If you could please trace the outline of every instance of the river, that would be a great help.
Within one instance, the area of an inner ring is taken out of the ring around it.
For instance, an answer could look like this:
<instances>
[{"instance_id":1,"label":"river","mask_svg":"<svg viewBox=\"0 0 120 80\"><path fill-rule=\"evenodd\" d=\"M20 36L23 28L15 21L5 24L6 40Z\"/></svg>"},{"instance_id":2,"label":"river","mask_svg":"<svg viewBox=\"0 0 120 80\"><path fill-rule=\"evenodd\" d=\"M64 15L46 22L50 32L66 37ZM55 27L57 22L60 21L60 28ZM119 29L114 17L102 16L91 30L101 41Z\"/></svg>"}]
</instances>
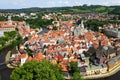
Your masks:
<instances>
[{"instance_id":1,"label":"river","mask_svg":"<svg viewBox=\"0 0 120 80\"><path fill-rule=\"evenodd\" d=\"M12 69L8 68L5 64L2 66L0 66L0 68L3 67L5 68L0 69L0 75L1 79L0 80L10 80L10 75L12 71ZM1 51L0 59L0 63L4 63L6 54L7 54L9 50L12 50L12 48L13 47L9 46L5 48ZM98 79L91 79L94 80L120 80L120 71L115 74L109 77Z\"/></svg>"},{"instance_id":2,"label":"river","mask_svg":"<svg viewBox=\"0 0 120 80\"><path fill-rule=\"evenodd\" d=\"M7 64L4 64L0 66L0 76L1 80L10 80L10 75L12 71L13 70L9 68L5 65ZM1 51L0 59L0 63L4 63L5 61L6 54L9 53L7 52L13 48L10 46L9 46L5 48Z\"/></svg>"},{"instance_id":3,"label":"river","mask_svg":"<svg viewBox=\"0 0 120 80\"><path fill-rule=\"evenodd\" d=\"M109 77L98 79L92 79L95 80L120 80L120 71L115 74Z\"/></svg>"},{"instance_id":4,"label":"river","mask_svg":"<svg viewBox=\"0 0 120 80\"><path fill-rule=\"evenodd\" d=\"M0 66L0 80L10 80L10 75L12 71L12 69L8 68L5 63L4 65ZM10 46L9 46L5 48L1 51L0 58L0 64L5 62L5 58L7 53L9 52L7 51L14 49ZM43 31L42 31L38 34L42 34L48 32L48 29L45 29L44 27Z\"/></svg>"}]
</instances>

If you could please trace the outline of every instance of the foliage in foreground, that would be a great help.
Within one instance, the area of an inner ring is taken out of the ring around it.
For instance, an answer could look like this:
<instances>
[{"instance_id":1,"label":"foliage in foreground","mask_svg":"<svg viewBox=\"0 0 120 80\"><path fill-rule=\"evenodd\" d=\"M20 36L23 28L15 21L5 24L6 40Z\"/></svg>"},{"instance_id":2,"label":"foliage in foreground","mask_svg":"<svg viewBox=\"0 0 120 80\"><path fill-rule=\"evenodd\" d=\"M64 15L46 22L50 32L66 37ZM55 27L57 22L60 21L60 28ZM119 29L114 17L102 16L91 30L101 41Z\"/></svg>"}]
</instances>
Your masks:
<instances>
[{"instance_id":1,"label":"foliage in foreground","mask_svg":"<svg viewBox=\"0 0 120 80\"><path fill-rule=\"evenodd\" d=\"M76 62L71 62L70 65L71 73L72 77L71 80L83 80L80 74L80 71L78 67Z\"/></svg>"},{"instance_id":2,"label":"foliage in foreground","mask_svg":"<svg viewBox=\"0 0 120 80\"><path fill-rule=\"evenodd\" d=\"M10 80L64 80L63 76L60 72L60 71L57 66L55 66L49 62L44 60L40 62L37 62L33 61L25 63L24 65L20 67L15 69L12 73L10 77Z\"/></svg>"},{"instance_id":3,"label":"foliage in foreground","mask_svg":"<svg viewBox=\"0 0 120 80\"><path fill-rule=\"evenodd\" d=\"M83 80L79 72L75 72L73 75L73 76L72 80Z\"/></svg>"}]
</instances>

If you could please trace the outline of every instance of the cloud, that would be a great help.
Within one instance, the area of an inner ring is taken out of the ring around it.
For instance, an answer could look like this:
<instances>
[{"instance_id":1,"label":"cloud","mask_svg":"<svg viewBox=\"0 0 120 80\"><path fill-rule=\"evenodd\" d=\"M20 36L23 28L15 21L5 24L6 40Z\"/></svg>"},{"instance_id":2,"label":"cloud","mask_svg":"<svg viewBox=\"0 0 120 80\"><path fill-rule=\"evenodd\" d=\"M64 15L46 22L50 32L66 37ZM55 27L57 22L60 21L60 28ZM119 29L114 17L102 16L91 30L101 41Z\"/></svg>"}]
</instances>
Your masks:
<instances>
[{"instance_id":1,"label":"cloud","mask_svg":"<svg viewBox=\"0 0 120 80\"><path fill-rule=\"evenodd\" d=\"M14 8L12 9L17 8L33 7L53 7L68 6L76 6L85 4L92 5L90 4L94 5L98 4L96 5L120 5L120 0L1 0L0 5L1 10L3 8L7 8L5 9L10 8Z\"/></svg>"},{"instance_id":2,"label":"cloud","mask_svg":"<svg viewBox=\"0 0 120 80\"><path fill-rule=\"evenodd\" d=\"M109 5L113 4L114 5L120 5L120 0L111 0L109 4Z\"/></svg>"},{"instance_id":3,"label":"cloud","mask_svg":"<svg viewBox=\"0 0 120 80\"><path fill-rule=\"evenodd\" d=\"M27 2L26 4L25 0L21 0L17 1L19 0L13 0L15 1L10 1L8 6L15 7L19 7L17 8L22 7L28 7Z\"/></svg>"},{"instance_id":4,"label":"cloud","mask_svg":"<svg viewBox=\"0 0 120 80\"><path fill-rule=\"evenodd\" d=\"M61 0L56 3L56 4L60 6L60 5L63 6L61 5L68 6L70 3L70 1L66 0L66 1Z\"/></svg>"},{"instance_id":5,"label":"cloud","mask_svg":"<svg viewBox=\"0 0 120 80\"><path fill-rule=\"evenodd\" d=\"M62 4L64 2L60 0L59 2L58 0L58 4Z\"/></svg>"},{"instance_id":6,"label":"cloud","mask_svg":"<svg viewBox=\"0 0 120 80\"><path fill-rule=\"evenodd\" d=\"M69 4L69 1L64 1L66 2L62 2L65 4Z\"/></svg>"},{"instance_id":7,"label":"cloud","mask_svg":"<svg viewBox=\"0 0 120 80\"><path fill-rule=\"evenodd\" d=\"M78 6L82 4L78 1L76 1L75 0L74 5Z\"/></svg>"}]
</instances>

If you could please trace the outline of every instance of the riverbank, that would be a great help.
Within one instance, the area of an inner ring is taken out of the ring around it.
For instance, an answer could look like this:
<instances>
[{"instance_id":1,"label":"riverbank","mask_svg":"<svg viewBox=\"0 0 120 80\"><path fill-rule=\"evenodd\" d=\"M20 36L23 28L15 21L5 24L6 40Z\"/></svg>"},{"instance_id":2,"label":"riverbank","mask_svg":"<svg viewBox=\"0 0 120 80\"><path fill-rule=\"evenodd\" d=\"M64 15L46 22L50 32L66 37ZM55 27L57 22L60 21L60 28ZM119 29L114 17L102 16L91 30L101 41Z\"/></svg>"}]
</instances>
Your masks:
<instances>
[{"instance_id":1,"label":"riverbank","mask_svg":"<svg viewBox=\"0 0 120 80\"><path fill-rule=\"evenodd\" d=\"M6 64L4 64L4 68L0 69L1 80L9 80L11 72L12 72L12 69L8 68ZM7 56L8 51L12 50L14 48L10 45L2 49L2 51L0 53L1 53L0 56L0 63L4 63L6 59L6 54Z\"/></svg>"},{"instance_id":2,"label":"riverbank","mask_svg":"<svg viewBox=\"0 0 120 80\"><path fill-rule=\"evenodd\" d=\"M105 77L97 79L91 79L94 80L119 80L120 78L120 71L111 76L107 77L103 78Z\"/></svg>"},{"instance_id":3,"label":"riverbank","mask_svg":"<svg viewBox=\"0 0 120 80\"><path fill-rule=\"evenodd\" d=\"M82 77L86 80L87 78L87 80L90 79L90 80L97 79L95 80L102 78L109 77L115 74L120 71L120 63L116 65L113 70L112 70L108 72L103 74L94 75L86 76Z\"/></svg>"},{"instance_id":4,"label":"riverbank","mask_svg":"<svg viewBox=\"0 0 120 80\"><path fill-rule=\"evenodd\" d=\"M120 68L120 64L115 67L117 68L113 68L115 69L112 71L117 70L114 74L110 75L110 73L105 73L109 76L103 77L105 76L102 77L98 77L97 75L96 79L95 78L94 76L94 79L90 79L93 80L117 80L120 79L120 70L119 72ZM0 70L0 74L2 79L0 80L9 80L11 72L12 72L12 69L11 69L7 67L4 69ZM12 48L11 46L7 47L6 48L2 50L0 57L0 63L4 62L5 60L5 58L9 50L13 49ZM89 79L85 78L83 79L87 80ZM105 74L101 74L103 75Z\"/></svg>"},{"instance_id":5,"label":"riverbank","mask_svg":"<svg viewBox=\"0 0 120 80\"><path fill-rule=\"evenodd\" d=\"M118 59L118 61L116 61L113 65L108 67L108 70L110 70L105 73L98 74L96 75L97 74L93 75L84 76L84 79L92 79L90 80L96 79L108 77L113 75L120 71L120 55L117 55L117 57L113 57Z\"/></svg>"}]
</instances>

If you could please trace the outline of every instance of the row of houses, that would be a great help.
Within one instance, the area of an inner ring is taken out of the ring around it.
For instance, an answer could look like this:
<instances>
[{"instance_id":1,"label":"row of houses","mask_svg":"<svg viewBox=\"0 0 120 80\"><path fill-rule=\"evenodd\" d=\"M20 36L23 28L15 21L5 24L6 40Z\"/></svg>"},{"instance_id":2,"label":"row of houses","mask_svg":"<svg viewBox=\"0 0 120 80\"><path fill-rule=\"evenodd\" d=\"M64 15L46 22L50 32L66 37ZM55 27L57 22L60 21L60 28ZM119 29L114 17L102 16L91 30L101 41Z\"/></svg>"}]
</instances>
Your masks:
<instances>
[{"instance_id":1,"label":"row of houses","mask_svg":"<svg viewBox=\"0 0 120 80\"><path fill-rule=\"evenodd\" d=\"M114 48L110 48L108 47L112 45L111 44L108 38L103 34L98 32L94 32L90 30L85 29L84 27L83 20L79 26L78 26L72 23L72 21L62 21L58 23L60 25L58 30L52 30L52 29L45 31L36 32L36 29L30 29L29 27L25 26L21 26L17 27L20 34L23 38L27 38L25 42L20 44L19 47L20 54L17 57L20 64L22 65L27 61L35 60L36 61L40 61L44 59L49 60L51 63L56 64L62 67L62 71L64 72L68 72L69 68L69 63L72 62L77 62L80 69L81 75L89 75L106 73L108 71L108 67L106 63L106 62L109 58L109 63L111 64L111 60L110 59L112 59L117 55L114 50L112 51ZM16 60L16 56L12 58L15 58ZM94 49L90 48L93 47ZM108 53L109 51L109 55ZM116 60L115 62L117 62Z\"/></svg>"},{"instance_id":2,"label":"row of houses","mask_svg":"<svg viewBox=\"0 0 120 80\"><path fill-rule=\"evenodd\" d=\"M4 32L7 32L14 31L18 28L24 27L25 28L28 30L29 30L29 25L27 25L25 21L13 21L11 20L11 16L8 16L8 21L0 21L0 37L3 37L4 36Z\"/></svg>"},{"instance_id":3,"label":"row of houses","mask_svg":"<svg viewBox=\"0 0 120 80\"><path fill-rule=\"evenodd\" d=\"M18 27L18 30L22 37L26 38L27 36L27 40L24 43L20 44L19 49L21 57L19 57L21 64L22 65L27 61L35 60L36 61L40 61L44 59L51 61L51 63L56 64L62 67L62 71L67 72L68 72L69 68L69 63L72 62L77 62L80 69L83 67L85 67L81 70L80 70L83 74L85 70L85 74L88 75L92 74L92 69L90 69L89 70L90 64L89 66L90 61L89 60L90 56L88 57L83 53L86 52L91 48L89 47L93 47L96 49L100 46L108 46L109 44L109 40L104 34L100 33L96 33L92 31L85 29L84 26L83 22L78 26L72 23L72 21L62 21L58 24L60 24L59 30L53 30L51 29L46 32L45 32L36 33L35 29L33 29L27 30L22 27ZM96 68L92 68L95 70L100 70L101 74L102 72L104 73L106 69L104 66L104 68L101 66L96 66ZM31 54L30 56L28 52L28 50ZM82 71L83 69L83 72Z\"/></svg>"}]
</instances>

